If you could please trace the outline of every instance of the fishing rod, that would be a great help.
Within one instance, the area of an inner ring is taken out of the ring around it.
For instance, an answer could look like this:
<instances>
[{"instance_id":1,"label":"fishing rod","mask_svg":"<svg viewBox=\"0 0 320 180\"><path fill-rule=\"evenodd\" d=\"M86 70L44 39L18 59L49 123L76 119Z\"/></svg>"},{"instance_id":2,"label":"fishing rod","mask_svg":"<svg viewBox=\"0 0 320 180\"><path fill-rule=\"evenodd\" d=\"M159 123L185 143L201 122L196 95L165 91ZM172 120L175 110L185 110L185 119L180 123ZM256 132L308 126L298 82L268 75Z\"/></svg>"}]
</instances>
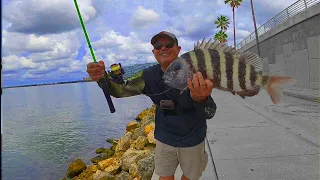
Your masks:
<instances>
[{"instance_id":1,"label":"fishing rod","mask_svg":"<svg viewBox=\"0 0 320 180\"><path fill-rule=\"evenodd\" d=\"M97 82L99 84L103 91L106 99L108 103L111 114L115 112L115 108L112 101L111 97L108 91L107 90L107 81L105 77L101 79ZM89 39L84 23L82 19L80 11L76 0L74 0L74 2L80 21L80 22L82 26L87 42L88 45L92 56L95 63L97 63L92 46Z\"/></svg>"}]
</instances>

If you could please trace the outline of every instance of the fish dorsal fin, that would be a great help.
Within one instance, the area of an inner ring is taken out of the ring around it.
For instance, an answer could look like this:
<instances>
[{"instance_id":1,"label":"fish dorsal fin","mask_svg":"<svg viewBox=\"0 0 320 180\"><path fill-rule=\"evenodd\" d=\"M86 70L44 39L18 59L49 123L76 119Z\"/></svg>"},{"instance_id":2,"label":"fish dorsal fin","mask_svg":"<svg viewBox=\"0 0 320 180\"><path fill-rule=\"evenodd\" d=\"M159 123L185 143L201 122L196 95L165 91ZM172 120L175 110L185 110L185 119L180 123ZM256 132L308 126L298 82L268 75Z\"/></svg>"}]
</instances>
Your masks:
<instances>
[{"instance_id":1,"label":"fish dorsal fin","mask_svg":"<svg viewBox=\"0 0 320 180\"><path fill-rule=\"evenodd\" d=\"M212 43L212 39L211 37L207 43L206 43L204 48L207 48L205 49L210 48L210 46Z\"/></svg>"},{"instance_id":2,"label":"fish dorsal fin","mask_svg":"<svg viewBox=\"0 0 320 180\"><path fill-rule=\"evenodd\" d=\"M200 45L200 48L203 49L206 44L205 39L204 37Z\"/></svg>"},{"instance_id":3,"label":"fish dorsal fin","mask_svg":"<svg viewBox=\"0 0 320 180\"><path fill-rule=\"evenodd\" d=\"M200 44L200 41L194 44L194 49L213 49L231 53L233 55L238 55L236 54L237 50L236 49L230 46L229 46L225 43L221 43L217 40L212 41L212 38L208 39L210 40L206 42L205 38L204 37Z\"/></svg>"},{"instance_id":4,"label":"fish dorsal fin","mask_svg":"<svg viewBox=\"0 0 320 180\"><path fill-rule=\"evenodd\" d=\"M255 71L259 72L262 71L263 67L263 65L260 57L256 54L252 52L246 51L248 52L240 53L239 59L240 61L244 61L245 63L250 64L254 67Z\"/></svg>"},{"instance_id":5,"label":"fish dorsal fin","mask_svg":"<svg viewBox=\"0 0 320 180\"><path fill-rule=\"evenodd\" d=\"M229 53L240 60L238 61L242 61L248 64L251 64L257 72L262 71L263 65L260 57L256 54L252 52L246 51L248 52L242 52L239 50L237 50L233 47L229 46L225 43L221 43L217 40L216 40L212 42L212 38L211 37L207 43L204 37L203 39L201 42L201 44L199 40L195 45L194 43L194 50L199 49L213 49L228 53Z\"/></svg>"}]
</instances>

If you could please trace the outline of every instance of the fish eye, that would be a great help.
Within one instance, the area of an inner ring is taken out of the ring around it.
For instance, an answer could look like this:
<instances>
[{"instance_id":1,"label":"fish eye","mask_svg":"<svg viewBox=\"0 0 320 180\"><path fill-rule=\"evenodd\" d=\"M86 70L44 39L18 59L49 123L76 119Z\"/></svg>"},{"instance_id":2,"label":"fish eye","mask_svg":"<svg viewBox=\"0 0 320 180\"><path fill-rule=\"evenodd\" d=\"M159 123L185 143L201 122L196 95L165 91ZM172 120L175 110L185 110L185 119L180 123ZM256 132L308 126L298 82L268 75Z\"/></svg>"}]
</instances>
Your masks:
<instances>
[{"instance_id":1,"label":"fish eye","mask_svg":"<svg viewBox=\"0 0 320 180\"><path fill-rule=\"evenodd\" d=\"M176 71L177 71L181 69L181 67L179 63L175 64L174 63L173 70Z\"/></svg>"}]
</instances>

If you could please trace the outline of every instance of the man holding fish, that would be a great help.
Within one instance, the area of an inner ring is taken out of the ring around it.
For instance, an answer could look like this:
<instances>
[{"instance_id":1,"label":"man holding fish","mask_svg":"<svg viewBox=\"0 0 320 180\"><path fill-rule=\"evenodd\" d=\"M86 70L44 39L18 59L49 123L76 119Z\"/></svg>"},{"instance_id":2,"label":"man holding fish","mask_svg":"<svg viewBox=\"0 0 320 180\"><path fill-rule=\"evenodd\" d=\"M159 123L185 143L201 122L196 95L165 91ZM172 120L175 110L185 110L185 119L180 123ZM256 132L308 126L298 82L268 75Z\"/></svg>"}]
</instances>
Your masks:
<instances>
[{"instance_id":1,"label":"man holding fish","mask_svg":"<svg viewBox=\"0 0 320 180\"><path fill-rule=\"evenodd\" d=\"M87 72L93 81L97 81L104 77L108 80L108 90L111 96L118 98L144 94L150 97L154 104L156 104L155 129L156 148L155 149L155 173L160 176L160 180L173 180L176 169L179 163L183 173L182 180L196 180L200 178L208 163L208 156L205 150L205 140L207 128L206 121L214 116L217 108L215 103L211 96L213 88L231 92L242 97L257 95L261 86L267 89L272 99L276 103L279 101L280 95L279 87L285 82L290 81L290 78L263 76L260 72L262 65L259 57L251 53L241 53L230 47L219 43L210 41L195 45L194 50L188 52L178 57L181 48L175 35L169 32L163 31L154 36L151 40L153 48L152 52L158 64L138 72L133 76L127 80L125 84L118 84L112 81L110 75L105 72L105 66L103 60L96 63L89 63L87 66Z\"/></svg>"},{"instance_id":2,"label":"man holding fish","mask_svg":"<svg viewBox=\"0 0 320 180\"><path fill-rule=\"evenodd\" d=\"M165 84L162 77L166 69L179 55L181 48L178 44L177 38L171 33L163 31L153 37L151 41L153 48L152 52L158 64L137 73L126 82L125 85L120 85L108 80L109 86L109 92L111 96L118 98L145 94L150 97L153 103L157 105L155 120L155 137L156 141L155 156L155 173L160 176L160 180L173 180L176 169L179 163L183 173L182 180L195 179L199 179L208 162L208 156L205 150L204 143L207 128L206 121L214 116L216 109L216 105L210 95L213 88L212 81L204 79L201 73L196 73L188 80L189 90L182 93L180 90L174 89ZM87 71L92 80L97 81L103 77L110 79L110 75L105 72L105 66L103 60L96 63L89 63L87 66Z\"/></svg>"}]
</instances>

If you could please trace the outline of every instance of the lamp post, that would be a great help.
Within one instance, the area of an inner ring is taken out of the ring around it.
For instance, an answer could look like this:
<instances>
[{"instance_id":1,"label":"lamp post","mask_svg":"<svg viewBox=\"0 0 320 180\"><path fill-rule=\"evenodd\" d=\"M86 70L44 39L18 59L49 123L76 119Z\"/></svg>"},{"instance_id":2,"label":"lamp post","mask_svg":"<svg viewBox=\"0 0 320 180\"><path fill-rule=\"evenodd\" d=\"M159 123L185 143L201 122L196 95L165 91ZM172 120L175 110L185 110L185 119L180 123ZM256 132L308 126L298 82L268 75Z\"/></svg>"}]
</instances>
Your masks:
<instances>
[{"instance_id":1,"label":"lamp post","mask_svg":"<svg viewBox=\"0 0 320 180\"><path fill-rule=\"evenodd\" d=\"M252 16L254 25L256 40L256 45L259 57L261 57L260 54L259 42L258 38L258 34L256 24L255 16L254 11L253 0L250 0L251 4Z\"/></svg>"}]
</instances>

